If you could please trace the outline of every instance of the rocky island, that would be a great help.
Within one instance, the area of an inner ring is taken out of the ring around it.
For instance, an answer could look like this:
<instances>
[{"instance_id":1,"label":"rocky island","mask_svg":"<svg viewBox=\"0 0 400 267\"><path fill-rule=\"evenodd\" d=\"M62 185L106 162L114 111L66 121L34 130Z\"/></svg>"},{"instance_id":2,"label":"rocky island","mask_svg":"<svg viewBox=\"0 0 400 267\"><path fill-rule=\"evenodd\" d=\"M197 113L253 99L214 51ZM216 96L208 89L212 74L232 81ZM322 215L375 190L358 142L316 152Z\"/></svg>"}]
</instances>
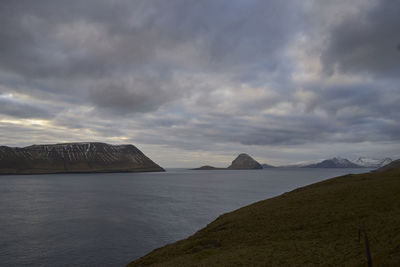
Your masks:
<instances>
[{"instance_id":1,"label":"rocky island","mask_svg":"<svg viewBox=\"0 0 400 267\"><path fill-rule=\"evenodd\" d=\"M255 160L247 154L243 153L239 155L238 156L235 160L233 160L231 165L227 168L230 169L238 170L249 169L263 169L262 165Z\"/></svg>"},{"instance_id":2,"label":"rocky island","mask_svg":"<svg viewBox=\"0 0 400 267\"><path fill-rule=\"evenodd\" d=\"M40 145L33 145L21 148L17 147L0 146L0 174L39 174L62 173L86 173L109 172L155 172L164 171L164 169L155 163L140 151L139 149L132 145L113 145L95 142L89 142L87 143L68 143Z\"/></svg>"},{"instance_id":3,"label":"rocky island","mask_svg":"<svg viewBox=\"0 0 400 267\"><path fill-rule=\"evenodd\" d=\"M263 169L263 166L247 154L243 153L241 153L234 159L229 167L225 168L220 168L208 165L193 169L191 170L242 170L259 169ZM272 167L272 166L265 164L266 165Z\"/></svg>"}]
</instances>

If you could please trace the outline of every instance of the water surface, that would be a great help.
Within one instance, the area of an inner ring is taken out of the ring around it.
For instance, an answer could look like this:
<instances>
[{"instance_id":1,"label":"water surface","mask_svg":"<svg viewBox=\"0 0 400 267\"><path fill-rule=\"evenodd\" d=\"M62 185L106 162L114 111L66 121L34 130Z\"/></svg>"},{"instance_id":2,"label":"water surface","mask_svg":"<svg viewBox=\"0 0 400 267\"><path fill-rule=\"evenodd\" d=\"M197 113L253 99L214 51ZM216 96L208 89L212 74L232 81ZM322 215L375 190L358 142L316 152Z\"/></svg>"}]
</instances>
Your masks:
<instances>
[{"instance_id":1,"label":"water surface","mask_svg":"<svg viewBox=\"0 0 400 267\"><path fill-rule=\"evenodd\" d=\"M176 169L161 173L74 174L11 176L0 176L0 266L122 266L156 248L189 236L222 214L263 199L269 198L302 186L343 174L369 171L365 169L275 169L240 171L236 170L225 170L197 171Z\"/></svg>"}]
</instances>

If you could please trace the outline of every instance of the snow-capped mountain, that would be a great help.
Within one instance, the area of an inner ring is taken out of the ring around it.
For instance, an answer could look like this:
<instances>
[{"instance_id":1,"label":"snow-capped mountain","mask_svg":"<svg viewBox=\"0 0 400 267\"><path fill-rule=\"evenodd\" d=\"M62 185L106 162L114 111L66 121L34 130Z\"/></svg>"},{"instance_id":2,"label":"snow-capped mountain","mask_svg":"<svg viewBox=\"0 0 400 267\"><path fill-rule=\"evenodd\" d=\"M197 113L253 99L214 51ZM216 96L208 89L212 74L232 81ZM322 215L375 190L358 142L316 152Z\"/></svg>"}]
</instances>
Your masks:
<instances>
[{"instance_id":1,"label":"snow-capped mountain","mask_svg":"<svg viewBox=\"0 0 400 267\"><path fill-rule=\"evenodd\" d=\"M318 163L312 164L305 166L302 167L304 168L359 168L363 166L361 166L352 162L347 159L343 158L342 158L337 157L325 160L324 160Z\"/></svg>"},{"instance_id":2,"label":"snow-capped mountain","mask_svg":"<svg viewBox=\"0 0 400 267\"><path fill-rule=\"evenodd\" d=\"M363 167L370 168L379 168L392 162L393 160L389 158L379 159L370 158L364 157L360 157L356 160L352 161L354 163Z\"/></svg>"}]
</instances>

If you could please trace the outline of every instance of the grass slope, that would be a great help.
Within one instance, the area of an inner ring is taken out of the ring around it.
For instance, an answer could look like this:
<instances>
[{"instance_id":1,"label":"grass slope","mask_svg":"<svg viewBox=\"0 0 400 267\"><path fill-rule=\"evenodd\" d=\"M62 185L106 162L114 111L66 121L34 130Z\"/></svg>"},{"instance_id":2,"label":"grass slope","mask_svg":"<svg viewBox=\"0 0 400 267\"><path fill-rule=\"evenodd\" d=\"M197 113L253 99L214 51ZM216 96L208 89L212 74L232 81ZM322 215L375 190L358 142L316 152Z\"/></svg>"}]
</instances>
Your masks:
<instances>
[{"instance_id":1,"label":"grass slope","mask_svg":"<svg viewBox=\"0 0 400 267\"><path fill-rule=\"evenodd\" d=\"M295 190L277 197L262 201L223 215L203 229L186 239L155 250L149 254L127 265L130 266L282 266L305 265L309 266L330 265L367 266L363 236L360 232L361 226L365 222L374 266L400 266L400 169L356 175L348 175L331 179Z\"/></svg>"}]
</instances>

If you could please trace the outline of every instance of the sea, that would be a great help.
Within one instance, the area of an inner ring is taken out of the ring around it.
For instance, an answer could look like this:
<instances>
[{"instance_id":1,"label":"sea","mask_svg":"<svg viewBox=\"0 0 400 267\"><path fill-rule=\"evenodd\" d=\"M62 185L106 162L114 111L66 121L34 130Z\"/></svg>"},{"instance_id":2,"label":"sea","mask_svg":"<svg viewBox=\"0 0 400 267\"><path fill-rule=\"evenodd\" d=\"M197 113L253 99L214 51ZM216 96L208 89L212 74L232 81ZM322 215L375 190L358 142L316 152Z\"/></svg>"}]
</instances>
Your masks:
<instances>
[{"instance_id":1,"label":"sea","mask_svg":"<svg viewBox=\"0 0 400 267\"><path fill-rule=\"evenodd\" d=\"M62 174L0 176L0 266L14 267L35 266L39 267L78 266L123 266L161 246L188 237L214 220L220 215L261 200L273 197L300 187L329 178L351 173L366 172L370 169L338 169L272 168L261 170L205 170L169 169L165 172L155 173Z\"/></svg>"}]
</instances>

